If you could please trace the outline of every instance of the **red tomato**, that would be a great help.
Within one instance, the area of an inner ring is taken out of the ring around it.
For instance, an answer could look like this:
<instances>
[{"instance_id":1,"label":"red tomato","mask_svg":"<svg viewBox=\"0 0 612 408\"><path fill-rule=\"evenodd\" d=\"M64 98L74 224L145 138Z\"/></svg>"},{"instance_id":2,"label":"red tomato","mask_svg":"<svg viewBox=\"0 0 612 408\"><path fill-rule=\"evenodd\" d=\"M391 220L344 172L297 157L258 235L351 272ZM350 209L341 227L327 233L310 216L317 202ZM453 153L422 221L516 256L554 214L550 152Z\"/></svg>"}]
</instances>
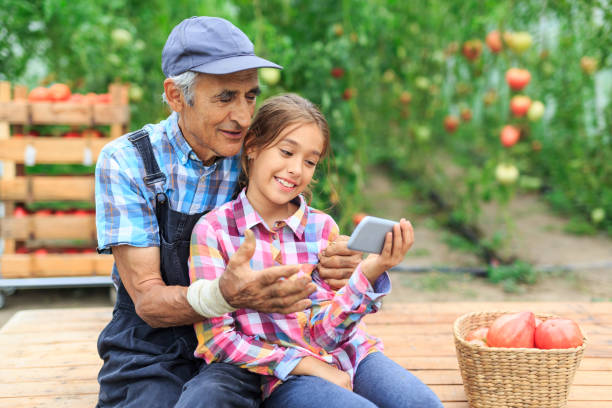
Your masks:
<instances>
[{"instance_id":1,"label":"red tomato","mask_svg":"<svg viewBox=\"0 0 612 408\"><path fill-rule=\"evenodd\" d=\"M89 104L93 104L97 103L97 101L98 95L92 92L88 93L84 96L85 103Z\"/></svg>"},{"instance_id":2,"label":"red tomato","mask_svg":"<svg viewBox=\"0 0 612 408\"><path fill-rule=\"evenodd\" d=\"M536 329L542 322L542 320L536 317L535 320Z\"/></svg>"},{"instance_id":3,"label":"red tomato","mask_svg":"<svg viewBox=\"0 0 612 408\"><path fill-rule=\"evenodd\" d=\"M489 32L486 37L485 41L487 45L490 49L492 53L498 53L503 49L500 33L496 30Z\"/></svg>"},{"instance_id":4,"label":"red tomato","mask_svg":"<svg viewBox=\"0 0 612 408\"><path fill-rule=\"evenodd\" d=\"M356 92L357 91L353 88L349 88L345 89L342 95L342 98L347 101L351 99L355 96Z\"/></svg>"},{"instance_id":5,"label":"red tomato","mask_svg":"<svg viewBox=\"0 0 612 408\"><path fill-rule=\"evenodd\" d=\"M95 137L99 138L104 137L104 135L100 130L96 129L86 129L81 132L83 137L91 137L91 138Z\"/></svg>"},{"instance_id":6,"label":"red tomato","mask_svg":"<svg viewBox=\"0 0 612 408\"><path fill-rule=\"evenodd\" d=\"M574 348L583 344L583 336L577 323L569 319L557 319L549 319L540 324L535 330L535 347L542 349L561 349Z\"/></svg>"},{"instance_id":7,"label":"red tomato","mask_svg":"<svg viewBox=\"0 0 612 408\"><path fill-rule=\"evenodd\" d=\"M49 209L40 209L42 210L37 210L35 213L36 216L47 216L51 215L51 210Z\"/></svg>"},{"instance_id":8,"label":"red tomato","mask_svg":"<svg viewBox=\"0 0 612 408\"><path fill-rule=\"evenodd\" d=\"M465 122L469 122L472 118L472 113L470 109L468 108L464 108L463 110L462 108L460 115L463 121Z\"/></svg>"},{"instance_id":9,"label":"red tomato","mask_svg":"<svg viewBox=\"0 0 612 408\"><path fill-rule=\"evenodd\" d=\"M531 75L528 70L524 69L514 68L510 68L506 73L506 80L511 89L517 91L523 89L530 81Z\"/></svg>"},{"instance_id":10,"label":"red tomato","mask_svg":"<svg viewBox=\"0 0 612 408\"><path fill-rule=\"evenodd\" d=\"M95 103L102 104L110 104L111 102L111 97L109 93L105 93L103 94L98 94L96 97Z\"/></svg>"},{"instance_id":11,"label":"red tomato","mask_svg":"<svg viewBox=\"0 0 612 408\"><path fill-rule=\"evenodd\" d=\"M74 210L72 214L79 217L83 217L88 216L88 212L86 210L80 209L76 209L78 210Z\"/></svg>"},{"instance_id":12,"label":"red tomato","mask_svg":"<svg viewBox=\"0 0 612 408\"><path fill-rule=\"evenodd\" d=\"M400 102L405 105L410 104L410 103L412 99L412 95L411 93L407 91L402 91L399 97Z\"/></svg>"},{"instance_id":13,"label":"red tomato","mask_svg":"<svg viewBox=\"0 0 612 408\"><path fill-rule=\"evenodd\" d=\"M531 100L528 96L522 95L517 95L512 97L510 103L510 108L514 116L521 117L526 115L531 105Z\"/></svg>"},{"instance_id":14,"label":"red tomato","mask_svg":"<svg viewBox=\"0 0 612 408\"><path fill-rule=\"evenodd\" d=\"M24 217L28 215L27 211L22 207L18 207L20 206L14 208L13 216L16 218L19 218Z\"/></svg>"},{"instance_id":15,"label":"red tomato","mask_svg":"<svg viewBox=\"0 0 612 408\"><path fill-rule=\"evenodd\" d=\"M363 218L368 215L364 213L359 212L361 213L356 213L354 214L352 219L354 227L355 226L357 226L363 219Z\"/></svg>"},{"instance_id":16,"label":"red tomato","mask_svg":"<svg viewBox=\"0 0 612 408\"><path fill-rule=\"evenodd\" d=\"M77 103L82 104L80 103L85 103L86 100L85 95L78 93L74 93L76 94L71 94L70 99L69 97L69 102L73 103Z\"/></svg>"},{"instance_id":17,"label":"red tomato","mask_svg":"<svg viewBox=\"0 0 612 408\"><path fill-rule=\"evenodd\" d=\"M450 115L445 117L444 122L444 128L445 128L447 132L452 133L456 130L459 124L459 119L454 116Z\"/></svg>"},{"instance_id":18,"label":"red tomato","mask_svg":"<svg viewBox=\"0 0 612 408\"><path fill-rule=\"evenodd\" d=\"M36 255L44 255L48 254L48 251L46 249L42 248L35 250L34 253Z\"/></svg>"},{"instance_id":19,"label":"red tomato","mask_svg":"<svg viewBox=\"0 0 612 408\"><path fill-rule=\"evenodd\" d=\"M44 87L36 87L30 91L28 95L28 101L33 102L46 102L51 100L50 90Z\"/></svg>"},{"instance_id":20,"label":"red tomato","mask_svg":"<svg viewBox=\"0 0 612 408\"><path fill-rule=\"evenodd\" d=\"M534 348L535 316L532 312L523 312L503 315L497 318L490 327L487 336L487 344L492 347L519 348Z\"/></svg>"},{"instance_id":21,"label":"red tomato","mask_svg":"<svg viewBox=\"0 0 612 408\"><path fill-rule=\"evenodd\" d=\"M519 129L515 127L510 125L506 125L501 131L500 136L501 143L506 147L510 147L517 143L520 137L520 133Z\"/></svg>"},{"instance_id":22,"label":"red tomato","mask_svg":"<svg viewBox=\"0 0 612 408\"><path fill-rule=\"evenodd\" d=\"M79 132L75 131L67 131L69 132L64 132L62 135L62 137L67 138L77 138L81 137L81 134Z\"/></svg>"},{"instance_id":23,"label":"red tomato","mask_svg":"<svg viewBox=\"0 0 612 408\"><path fill-rule=\"evenodd\" d=\"M344 69L340 67L335 67L331 69L331 74L333 77L338 79L343 77L344 75Z\"/></svg>"},{"instance_id":24,"label":"red tomato","mask_svg":"<svg viewBox=\"0 0 612 408\"><path fill-rule=\"evenodd\" d=\"M476 340L480 340L486 343L486 340L489 329L488 327L481 327L476 329L475 329L468 334L465 339L467 341Z\"/></svg>"},{"instance_id":25,"label":"red tomato","mask_svg":"<svg viewBox=\"0 0 612 408\"><path fill-rule=\"evenodd\" d=\"M464 42L462 49L462 52L466 59L473 61L477 59L480 55L482 50L482 43L479 39L475 39Z\"/></svg>"},{"instance_id":26,"label":"red tomato","mask_svg":"<svg viewBox=\"0 0 612 408\"><path fill-rule=\"evenodd\" d=\"M61 83L57 83L49 86L49 91L52 101L66 101L70 99L71 95L71 91L68 85Z\"/></svg>"}]
</instances>

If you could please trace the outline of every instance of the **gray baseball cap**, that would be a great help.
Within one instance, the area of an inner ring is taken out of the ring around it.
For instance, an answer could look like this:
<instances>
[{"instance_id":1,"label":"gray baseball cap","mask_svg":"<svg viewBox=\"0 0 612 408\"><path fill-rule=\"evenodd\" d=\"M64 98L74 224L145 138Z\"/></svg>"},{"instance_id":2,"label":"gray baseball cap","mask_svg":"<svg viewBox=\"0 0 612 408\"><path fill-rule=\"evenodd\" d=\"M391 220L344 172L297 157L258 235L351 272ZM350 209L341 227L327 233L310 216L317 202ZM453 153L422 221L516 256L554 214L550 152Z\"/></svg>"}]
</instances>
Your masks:
<instances>
[{"instance_id":1,"label":"gray baseball cap","mask_svg":"<svg viewBox=\"0 0 612 408\"><path fill-rule=\"evenodd\" d=\"M172 30L162 51L162 71L166 77L175 76L188 71L193 71L210 74L227 74L248 69L268 67L282 69L282 67L255 55L253 44L243 32L227 20L221 18L201 16L185 19Z\"/></svg>"}]
</instances>

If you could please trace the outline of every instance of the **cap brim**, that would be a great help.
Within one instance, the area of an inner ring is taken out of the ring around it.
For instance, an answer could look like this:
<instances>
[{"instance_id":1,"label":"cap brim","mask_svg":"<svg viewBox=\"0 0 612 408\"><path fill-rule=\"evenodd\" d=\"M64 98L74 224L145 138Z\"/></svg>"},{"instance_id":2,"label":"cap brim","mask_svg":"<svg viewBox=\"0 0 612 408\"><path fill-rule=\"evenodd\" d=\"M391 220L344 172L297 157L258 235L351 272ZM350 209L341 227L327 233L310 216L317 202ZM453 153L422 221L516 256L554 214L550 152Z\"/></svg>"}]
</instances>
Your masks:
<instances>
[{"instance_id":1,"label":"cap brim","mask_svg":"<svg viewBox=\"0 0 612 408\"><path fill-rule=\"evenodd\" d=\"M209 74L219 75L232 73L249 69L266 68L271 68L282 69L282 66L280 66L257 56L244 55L242 56L237 56L225 58L191 68L190 71L194 71Z\"/></svg>"}]
</instances>

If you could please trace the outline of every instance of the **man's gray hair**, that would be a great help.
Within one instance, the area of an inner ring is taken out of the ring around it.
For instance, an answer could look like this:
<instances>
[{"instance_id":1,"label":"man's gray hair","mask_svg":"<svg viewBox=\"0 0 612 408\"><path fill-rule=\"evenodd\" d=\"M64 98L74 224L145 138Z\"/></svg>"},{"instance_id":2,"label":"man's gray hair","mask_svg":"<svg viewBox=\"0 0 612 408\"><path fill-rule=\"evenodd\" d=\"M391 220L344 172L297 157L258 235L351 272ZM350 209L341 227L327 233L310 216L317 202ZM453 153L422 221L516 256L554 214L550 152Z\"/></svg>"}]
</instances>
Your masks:
<instances>
[{"instance_id":1,"label":"man's gray hair","mask_svg":"<svg viewBox=\"0 0 612 408\"><path fill-rule=\"evenodd\" d=\"M194 88L196 81L198 77L198 73L193 71L187 71L183 73L176 76L169 77L180 90L189 106L193 106L193 102ZM162 96L163 101L168 105L168 101L165 93L165 91Z\"/></svg>"}]
</instances>

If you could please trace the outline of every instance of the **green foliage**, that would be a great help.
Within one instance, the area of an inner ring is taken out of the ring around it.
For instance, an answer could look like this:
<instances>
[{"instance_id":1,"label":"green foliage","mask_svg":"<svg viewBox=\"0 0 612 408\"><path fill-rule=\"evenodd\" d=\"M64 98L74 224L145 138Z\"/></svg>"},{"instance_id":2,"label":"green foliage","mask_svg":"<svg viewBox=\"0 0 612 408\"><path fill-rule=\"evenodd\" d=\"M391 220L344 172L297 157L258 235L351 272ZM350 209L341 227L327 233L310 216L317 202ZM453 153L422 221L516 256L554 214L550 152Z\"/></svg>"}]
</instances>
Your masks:
<instances>
[{"instance_id":1,"label":"green foliage","mask_svg":"<svg viewBox=\"0 0 612 408\"><path fill-rule=\"evenodd\" d=\"M519 284L532 284L536 283L538 276L537 271L528 263L521 261L517 261L508 265L488 266L487 273L488 278L491 282L501 284L505 291L510 292L514 292L518 291L520 287Z\"/></svg>"},{"instance_id":2,"label":"green foliage","mask_svg":"<svg viewBox=\"0 0 612 408\"><path fill-rule=\"evenodd\" d=\"M582 227L571 230L612 231L612 126L612 7L603 1L516 2L423 0L405 1L386 0L329 2L306 0L190 0L137 2L126 0L88 1L47 0L6 0L0 10L0 79L33 86L59 81L68 83L75 92L104 92L111 81L129 82L142 90L142 99L132 99L132 130L164 118L168 114L160 99L163 80L159 58L168 33L180 20L193 15L223 16L242 28L254 42L258 53L284 66L280 83L274 86L263 85L263 98L285 91L297 92L317 103L328 118L332 132L333 157L329 160L330 173L322 165L318 171L313 206L333 211L343 230L348 231L352 214L367 208L362 198L366 170L371 164L390 163L412 178L398 182L417 186L423 195L440 190L452 208L452 221L470 224L479 217L481 202L495 200L505 205L519 191L544 191L554 208L571 218L582 219ZM532 81L521 93L546 104L545 114L537 123L509 114L510 97L520 92L511 91L503 77L510 66L529 69ZM483 41L490 31L529 31L534 43L521 55L509 50L506 43L501 53L494 55ZM494 174L499 163L512 163L521 173L517 185L499 185ZM508 123L521 128L521 140L509 149L499 143L499 130ZM482 54L472 62L465 58L460 50L465 42L476 38L482 41ZM443 121L447 115L459 117L469 109L471 120L462 119L453 134L444 130ZM598 67L593 74L583 72L580 61L584 55L596 59ZM591 213L602 208L604 218L595 222ZM331 75L332 68L341 68L345 74L338 79Z\"/></svg>"}]
</instances>

